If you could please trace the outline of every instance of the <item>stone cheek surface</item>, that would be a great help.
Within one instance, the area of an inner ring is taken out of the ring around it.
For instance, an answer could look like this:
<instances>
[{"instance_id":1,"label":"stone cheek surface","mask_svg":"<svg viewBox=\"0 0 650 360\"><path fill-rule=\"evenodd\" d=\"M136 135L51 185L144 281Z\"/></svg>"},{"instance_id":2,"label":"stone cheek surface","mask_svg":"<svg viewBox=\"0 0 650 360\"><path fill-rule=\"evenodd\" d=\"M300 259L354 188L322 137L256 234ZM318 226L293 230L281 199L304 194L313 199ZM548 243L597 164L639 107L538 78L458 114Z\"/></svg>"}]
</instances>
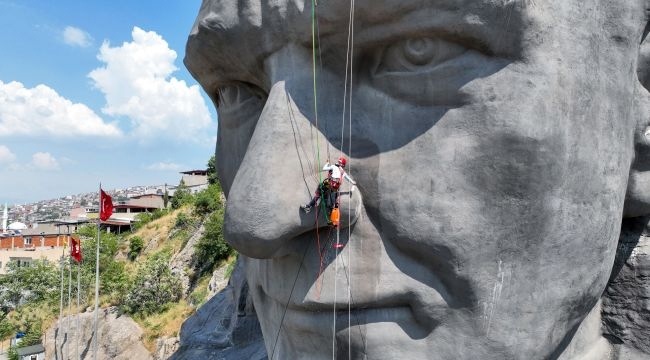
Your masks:
<instances>
[{"instance_id":1,"label":"stone cheek surface","mask_svg":"<svg viewBox=\"0 0 650 360\"><path fill-rule=\"evenodd\" d=\"M180 347L169 359L174 360L207 359L236 360L259 360L266 359L266 352L258 319L248 293L248 286L243 272L242 261L238 262L227 287L213 297L182 325L180 336Z\"/></svg>"},{"instance_id":2,"label":"stone cheek surface","mask_svg":"<svg viewBox=\"0 0 650 360\"><path fill-rule=\"evenodd\" d=\"M650 234L642 234L624 229L622 233L617 254L616 262L610 283L603 297L603 317L604 333L610 336L613 343L623 343L646 354L647 358L650 358Z\"/></svg>"},{"instance_id":3,"label":"stone cheek surface","mask_svg":"<svg viewBox=\"0 0 650 360\"><path fill-rule=\"evenodd\" d=\"M342 96L346 88L345 52L348 2L332 0L319 4L322 62L318 69L318 113L314 114L310 3L305 1L249 1L205 0L188 42L185 64L218 106L219 120L217 170L228 199L223 236L248 259L247 278L270 356L276 359L329 359L332 351L362 359L427 358L433 353L444 359L556 359L566 350L576 354L602 339L599 328L574 338L575 331L593 310L606 287L615 255L633 147L632 131L638 121L634 105L637 88L635 62L645 22L641 1L583 3L576 0L518 1L484 0L455 2L453 6L444 1L365 1L355 11L358 30L352 97L353 117L348 135L341 135ZM308 201L319 179L313 174L327 147L337 150L349 144L350 172L359 184L350 206L342 207L342 218L356 219L340 253L327 260L317 247L314 214L303 214L298 207ZM238 317L244 286L234 287L220 294L185 324L181 348L234 351L236 341L250 339L249 315ZM359 317L349 338L341 320L328 315L334 305L348 305L333 294L353 283L355 313ZM355 259L347 278L336 269L342 259ZM315 155L315 138L324 152ZM637 215L643 207L636 207L628 213ZM607 359L606 350L594 359Z\"/></svg>"}]
</instances>

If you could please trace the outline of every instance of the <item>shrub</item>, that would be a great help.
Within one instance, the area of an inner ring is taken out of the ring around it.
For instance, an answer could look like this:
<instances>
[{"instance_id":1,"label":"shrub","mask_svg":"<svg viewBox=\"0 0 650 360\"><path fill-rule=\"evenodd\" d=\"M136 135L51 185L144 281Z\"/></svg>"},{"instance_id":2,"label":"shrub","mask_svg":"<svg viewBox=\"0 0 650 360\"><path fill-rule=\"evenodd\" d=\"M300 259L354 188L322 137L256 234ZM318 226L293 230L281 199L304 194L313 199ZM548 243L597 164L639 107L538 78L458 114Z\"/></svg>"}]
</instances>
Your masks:
<instances>
[{"instance_id":1,"label":"shrub","mask_svg":"<svg viewBox=\"0 0 650 360\"><path fill-rule=\"evenodd\" d=\"M180 280L176 275L172 274L168 266L168 263L171 256L168 252L163 252L155 255L148 259L138 270L134 280L129 290L124 299L122 309L129 314L148 315L163 312L170 302L176 302L182 297L182 289Z\"/></svg>"},{"instance_id":2,"label":"shrub","mask_svg":"<svg viewBox=\"0 0 650 360\"><path fill-rule=\"evenodd\" d=\"M29 321L25 323L25 336L21 340L18 346L11 346L7 353L7 360L19 360L18 354L16 350L19 348L35 345L41 343L42 331L42 323L39 321L35 321L33 322Z\"/></svg>"},{"instance_id":3,"label":"shrub","mask_svg":"<svg viewBox=\"0 0 650 360\"><path fill-rule=\"evenodd\" d=\"M208 188L196 194L195 203L195 213L200 216L203 216L207 214L221 209L223 206L221 198L222 191L221 187L218 182L214 184L210 184Z\"/></svg>"},{"instance_id":4,"label":"shrub","mask_svg":"<svg viewBox=\"0 0 650 360\"><path fill-rule=\"evenodd\" d=\"M136 231L140 229L152 221L152 217L151 213L144 212L146 213L140 213L135 216L134 221L131 226L132 226L133 231Z\"/></svg>"},{"instance_id":5,"label":"shrub","mask_svg":"<svg viewBox=\"0 0 650 360\"><path fill-rule=\"evenodd\" d=\"M189 216L186 214L181 212L177 215L174 227L177 228L184 228L191 224L191 220Z\"/></svg>"},{"instance_id":6,"label":"shrub","mask_svg":"<svg viewBox=\"0 0 650 360\"><path fill-rule=\"evenodd\" d=\"M209 160L207 164L207 168L208 182L209 184L213 184L218 183L218 176L216 170L216 158L214 154Z\"/></svg>"},{"instance_id":7,"label":"shrub","mask_svg":"<svg viewBox=\"0 0 650 360\"><path fill-rule=\"evenodd\" d=\"M223 260L227 259L232 252L231 248L225 241L223 234L223 209L210 214L205 224L205 233L195 245L195 255L196 263L201 265L200 273L204 273L213 270L216 264Z\"/></svg>"},{"instance_id":8,"label":"shrub","mask_svg":"<svg viewBox=\"0 0 650 360\"><path fill-rule=\"evenodd\" d=\"M238 256L239 254L235 252L235 256L233 260L232 258L232 261L228 263L228 265L225 271L225 278L230 278L237 264Z\"/></svg>"},{"instance_id":9,"label":"shrub","mask_svg":"<svg viewBox=\"0 0 650 360\"><path fill-rule=\"evenodd\" d=\"M176 188L173 196L171 200L171 209L178 209L184 205L193 203L193 197L189 189L185 184L183 180L181 180L178 187Z\"/></svg>"},{"instance_id":10,"label":"shrub","mask_svg":"<svg viewBox=\"0 0 650 360\"><path fill-rule=\"evenodd\" d=\"M128 254L128 258L132 261L134 261L141 252L142 251L144 246L144 242L142 238L138 236L135 236L130 239L130 245Z\"/></svg>"},{"instance_id":11,"label":"shrub","mask_svg":"<svg viewBox=\"0 0 650 360\"><path fill-rule=\"evenodd\" d=\"M16 263L12 261L7 265L8 271L6 275L0 277L0 287L2 290L0 293L0 301L4 307L17 307L23 301L31 301L35 302L56 300L59 290L60 283L57 269L54 264L44 260L36 260L29 266L18 267Z\"/></svg>"},{"instance_id":12,"label":"shrub","mask_svg":"<svg viewBox=\"0 0 650 360\"><path fill-rule=\"evenodd\" d=\"M129 273L124 271L125 266L124 262L116 261L114 256L118 253L120 237L113 233L102 232L100 246L100 291L102 295L106 294L119 299L129 286L130 280ZM86 237L86 232L79 232L85 236L82 238L81 245L83 257L83 261L81 265L81 277L82 289L86 289L86 293L82 294L82 298L86 298L94 293L97 235L96 228L91 237Z\"/></svg>"}]
</instances>

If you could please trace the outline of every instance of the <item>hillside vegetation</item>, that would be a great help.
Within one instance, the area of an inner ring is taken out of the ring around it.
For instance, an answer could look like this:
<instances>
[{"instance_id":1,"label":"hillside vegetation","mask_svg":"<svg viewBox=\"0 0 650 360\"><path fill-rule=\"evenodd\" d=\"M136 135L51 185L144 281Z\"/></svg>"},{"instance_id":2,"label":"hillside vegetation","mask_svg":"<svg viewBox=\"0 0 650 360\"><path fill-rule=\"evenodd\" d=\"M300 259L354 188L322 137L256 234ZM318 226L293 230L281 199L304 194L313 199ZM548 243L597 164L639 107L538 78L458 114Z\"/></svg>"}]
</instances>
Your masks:
<instances>
[{"instance_id":1,"label":"hillside vegetation","mask_svg":"<svg viewBox=\"0 0 650 360\"><path fill-rule=\"evenodd\" d=\"M130 315L144 330L145 345L153 352L158 337L177 336L182 322L207 300L207 286L213 271L218 267L234 263L235 254L222 237L223 211L224 204L221 188L214 175L214 159L208 164L211 171L209 188L193 196L181 182L167 209L139 215L132 231L120 234L101 232L99 268L100 272L100 303L102 307L117 306L121 313ZM10 264L8 274L0 277L0 340L11 338L18 332L26 333L21 346L38 343L46 329L56 322L59 316L92 310L94 305L97 226L88 226L80 229L77 234L81 239L83 260L79 266L67 256L64 265L50 263L45 260L36 261L31 267L20 267ZM182 251L191 255L180 273L171 271L170 261ZM9 353L9 359L18 358L13 348ZM195 235L195 242L187 243ZM78 273L80 286L76 287Z\"/></svg>"}]
</instances>

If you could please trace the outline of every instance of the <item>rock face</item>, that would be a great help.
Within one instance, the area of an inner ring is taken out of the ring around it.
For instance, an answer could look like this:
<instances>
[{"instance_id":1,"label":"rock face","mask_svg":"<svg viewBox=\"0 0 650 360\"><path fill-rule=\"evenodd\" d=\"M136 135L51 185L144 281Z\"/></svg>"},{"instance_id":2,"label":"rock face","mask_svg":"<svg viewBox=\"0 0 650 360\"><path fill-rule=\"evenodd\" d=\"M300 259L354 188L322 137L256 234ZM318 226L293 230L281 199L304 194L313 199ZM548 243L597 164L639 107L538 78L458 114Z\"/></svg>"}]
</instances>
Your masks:
<instances>
[{"instance_id":1,"label":"rock face","mask_svg":"<svg viewBox=\"0 0 650 360\"><path fill-rule=\"evenodd\" d=\"M221 266L213 272L212 276L208 284L208 293L207 297L211 298L228 286L230 280L226 276L228 266ZM239 285L243 286L244 284Z\"/></svg>"},{"instance_id":2,"label":"rock face","mask_svg":"<svg viewBox=\"0 0 650 360\"><path fill-rule=\"evenodd\" d=\"M141 341L142 331L132 319L124 315L118 316L117 308L113 307L105 309L100 309L98 328L99 336L97 360L107 360L111 359L120 360L147 360L153 358ZM93 345L92 338L94 323L94 312L86 312L75 316L66 317L56 326L49 329L45 337L46 353L49 359L65 360L69 359L86 358L93 358Z\"/></svg>"},{"instance_id":3,"label":"rock face","mask_svg":"<svg viewBox=\"0 0 650 360\"><path fill-rule=\"evenodd\" d=\"M181 329L179 349L169 358L173 360L209 359L232 360L259 360L266 359L266 353L258 320L253 307L252 301L248 294L248 287L244 274L242 261L238 261L230 279L228 286L207 302L191 317L186 320Z\"/></svg>"},{"instance_id":4,"label":"rock face","mask_svg":"<svg viewBox=\"0 0 650 360\"><path fill-rule=\"evenodd\" d=\"M162 338L157 340L157 350L154 355L153 360L166 360L170 358L178 349L180 345L178 337L171 337L169 338Z\"/></svg>"},{"instance_id":5,"label":"rock face","mask_svg":"<svg viewBox=\"0 0 650 360\"><path fill-rule=\"evenodd\" d=\"M432 357L461 360L638 358L643 350L644 296L632 307L610 292L633 295L620 287L636 286L625 267L610 283L623 218L650 216L650 94L640 80L648 78L647 4L643 1L579 0L512 1L506 0L445 1L387 0L356 2L287 0L267 1L204 0L187 42L185 64L217 106L219 115L216 162L227 200L223 237L243 255L248 291L258 315L270 359L423 359ZM182 347L236 350L237 323L245 324L250 317L233 318L240 296L234 288L220 298L225 308L200 311L187 325L194 330L205 324L208 333L187 332L180 338ZM356 181L358 190L340 197L340 231L326 227L326 214L299 210L315 194L324 160L340 156L348 158L347 173ZM606 320L610 330L602 334L600 303L609 282L608 299L602 301L606 314L638 317L630 321ZM254 337L246 329L243 343Z\"/></svg>"},{"instance_id":6,"label":"rock face","mask_svg":"<svg viewBox=\"0 0 650 360\"><path fill-rule=\"evenodd\" d=\"M644 353L646 358L650 358L650 230L648 226L649 217L630 220L625 222L621 236L618 252L611 280L603 298L603 322L606 334L611 338L614 343L625 344Z\"/></svg>"},{"instance_id":7,"label":"rock face","mask_svg":"<svg viewBox=\"0 0 650 360\"><path fill-rule=\"evenodd\" d=\"M181 281L184 296L187 296L191 290L192 285L191 280L187 273L187 269L193 269L195 270L199 267L194 262L195 245L203 235L205 231L204 225L203 227L202 223L198 230L194 232L181 251L172 258L170 262L170 268L173 274L178 275Z\"/></svg>"}]
</instances>

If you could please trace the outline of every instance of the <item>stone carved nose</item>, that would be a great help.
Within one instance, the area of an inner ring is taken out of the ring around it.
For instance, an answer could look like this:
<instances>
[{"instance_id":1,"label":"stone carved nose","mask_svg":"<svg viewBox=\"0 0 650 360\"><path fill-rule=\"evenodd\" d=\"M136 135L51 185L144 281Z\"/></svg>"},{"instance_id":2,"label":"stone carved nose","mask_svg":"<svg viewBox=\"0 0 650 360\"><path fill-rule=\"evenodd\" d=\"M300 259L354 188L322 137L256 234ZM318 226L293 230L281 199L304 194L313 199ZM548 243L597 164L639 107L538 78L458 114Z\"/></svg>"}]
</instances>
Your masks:
<instances>
[{"instance_id":1,"label":"stone carved nose","mask_svg":"<svg viewBox=\"0 0 650 360\"><path fill-rule=\"evenodd\" d=\"M317 169L310 169L306 157L315 157L311 154L310 125L309 119L303 116L285 89L285 82L278 82L272 88L265 106L229 193L224 222L224 236L231 245L244 255L255 258L270 258L282 253L283 248L299 235L314 229L316 225L315 212L306 215L299 207L309 201L317 185L314 174ZM351 207L354 214L358 213L360 197L353 192L355 201L351 204L346 200L341 200L341 212L342 226L346 226ZM324 218L320 217L320 226L324 224ZM350 215L354 220L357 215Z\"/></svg>"}]
</instances>

